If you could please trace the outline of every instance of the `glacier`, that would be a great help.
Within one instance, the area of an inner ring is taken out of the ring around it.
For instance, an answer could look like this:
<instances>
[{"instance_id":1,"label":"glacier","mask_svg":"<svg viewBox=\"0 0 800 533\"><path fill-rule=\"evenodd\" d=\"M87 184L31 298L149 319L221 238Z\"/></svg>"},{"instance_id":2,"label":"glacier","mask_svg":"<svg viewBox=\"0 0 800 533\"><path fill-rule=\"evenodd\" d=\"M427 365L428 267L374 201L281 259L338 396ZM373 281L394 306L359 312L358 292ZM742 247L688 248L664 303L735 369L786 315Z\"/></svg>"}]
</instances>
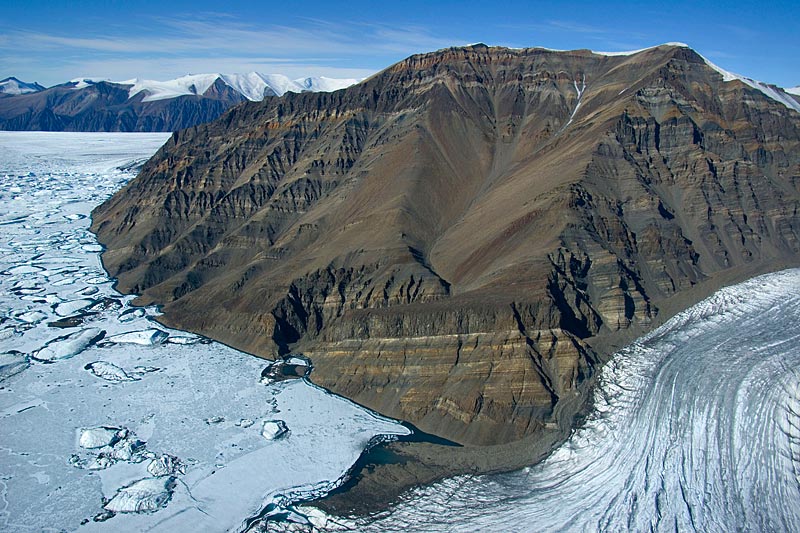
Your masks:
<instances>
[{"instance_id":1,"label":"glacier","mask_svg":"<svg viewBox=\"0 0 800 533\"><path fill-rule=\"evenodd\" d=\"M100 264L100 247L88 229L91 210L134 176L136 165L151 155L167 140L169 134L0 132L0 393L0 531L241 531L268 506L271 510L299 498L323 494L339 485L364 449L376 440L410 433L408 428L315 386L301 376L269 384L261 383L261 373L270 363L199 336L166 328L157 322L158 308L132 306L132 298L118 294ZM272 429L286 429L280 437L268 441Z\"/></svg>"}]
</instances>

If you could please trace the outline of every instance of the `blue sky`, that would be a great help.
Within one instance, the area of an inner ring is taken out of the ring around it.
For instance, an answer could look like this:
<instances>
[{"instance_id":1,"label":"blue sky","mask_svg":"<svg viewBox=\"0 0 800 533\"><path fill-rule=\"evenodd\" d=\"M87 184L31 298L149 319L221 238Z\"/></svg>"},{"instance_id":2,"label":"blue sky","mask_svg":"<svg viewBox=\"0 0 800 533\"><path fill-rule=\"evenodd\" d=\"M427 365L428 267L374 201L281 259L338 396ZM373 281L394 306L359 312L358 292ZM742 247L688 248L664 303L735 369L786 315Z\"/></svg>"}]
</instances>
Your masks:
<instances>
[{"instance_id":1,"label":"blue sky","mask_svg":"<svg viewBox=\"0 0 800 533\"><path fill-rule=\"evenodd\" d=\"M167 79L190 73L255 71L300 76L359 77L369 75L411 54L475 42L515 47L538 46L560 49L587 48L600 51L632 50L670 41L685 42L725 69L785 87L800 85L800 2L715 1L633 2L482 1L324 2L195 0L191 2L140 0L133 2L106 0L4 0L0 13L0 78L14 75L26 81L37 81L48 86L81 76L120 80L134 78Z\"/></svg>"}]
</instances>

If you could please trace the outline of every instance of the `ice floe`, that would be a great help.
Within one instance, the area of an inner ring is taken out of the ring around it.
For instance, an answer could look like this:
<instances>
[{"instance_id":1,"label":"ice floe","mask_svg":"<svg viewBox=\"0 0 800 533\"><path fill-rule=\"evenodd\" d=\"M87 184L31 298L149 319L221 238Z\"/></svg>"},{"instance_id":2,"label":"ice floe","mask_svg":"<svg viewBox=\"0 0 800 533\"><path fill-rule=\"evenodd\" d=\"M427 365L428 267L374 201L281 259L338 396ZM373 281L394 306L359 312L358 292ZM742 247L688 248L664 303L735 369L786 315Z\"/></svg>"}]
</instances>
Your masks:
<instances>
[{"instance_id":1,"label":"ice floe","mask_svg":"<svg viewBox=\"0 0 800 533\"><path fill-rule=\"evenodd\" d=\"M117 494L103 507L107 510L116 513L135 513L156 511L168 503L175 485L174 477L167 476L141 479L119 490Z\"/></svg>"},{"instance_id":2,"label":"ice floe","mask_svg":"<svg viewBox=\"0 0 800 533\"><path fill-rule=\"evenodd\" d=\"M18 352L6 352L4 353L0 353L0 381L1 381L26 369L30 364L27 357L25 355Z\"/></svg>"},{"instance_id":3,"label":"ice floe","mask_svg":"<svg viewBox=\"0 0 800 533\"><path fill-rule=\"evenodd\" d=\"M286 424L283 420L270 420L264 422L262 426L261 435L266 439L271 441L279 439L284 437L288 434L289 430Z\"/></svg>"},{"instance_id":4,"label":"ice floe","mask_svg":"<svg viewBox=\"0 0 800 533\"><path fill-rule=\"evenodd\" d=\"M43 347L32 354L35 359L47 361L70 358L80 353L99 340L105 335L105 331L98 328L88 328L51 340Z\"/></svg>"},{"instance_id":5,"label":"ice floe","mask_svg":"<svg viewBox=\"0 0 800 533\"><path fill-rule=\"evenodd\" d=\"M181 474L185 474L185 466L177 457L167 454L163 454L152 460L147 467L147 471L152 475L157 477L164 476Z\"/></svg>"},{"instance_id":6,"label":"ice floe","mask_svg":"<svg viewBox=\"0 0 800 533\"><path fill-rule=\"evenodd\" d=\"M114 364L104 361L96 361L86 365L84 368L96 376L107 381L116 383L128 381L133 381L138 379L128 374L125 370Z\"/></svg>"},{"instance_id":7,"label":"ice floe","mask_svg":"<svg viewBox=\"0 0 800 533\"><path fill-rule=\"evenodd\" d=\"M155 345L160 344L168 338L169 334L162 330L155 328L151 328L146 330L134 331L110 336L106 338L106 342L120 344L124 344Z\"/></svg>"},{"instance_id":8,"label":"ice floe","mask_svg":"<svg viewBox=\"0 0 800 533\"><path fill-rule=\"evenodd\" d=\"M125 323L133 321L146 315L143 308L133 308L131 309L127 309L118 315L118 319L120 322Z\"/></svg>"},{"instance_id":9,"label":"ice floe","mask_svg":"<svg viewBox=\"0 0 800 533\"><path fill-rule=\"evenodd\" d=\"M128 434L128 430L124 428L112 427L106 427L101 427L90 428L82 430L79 439L79 446L85 449L101 448L107 446L112 446L121 439L125 438Z\"/></svg>"}]
</instances>

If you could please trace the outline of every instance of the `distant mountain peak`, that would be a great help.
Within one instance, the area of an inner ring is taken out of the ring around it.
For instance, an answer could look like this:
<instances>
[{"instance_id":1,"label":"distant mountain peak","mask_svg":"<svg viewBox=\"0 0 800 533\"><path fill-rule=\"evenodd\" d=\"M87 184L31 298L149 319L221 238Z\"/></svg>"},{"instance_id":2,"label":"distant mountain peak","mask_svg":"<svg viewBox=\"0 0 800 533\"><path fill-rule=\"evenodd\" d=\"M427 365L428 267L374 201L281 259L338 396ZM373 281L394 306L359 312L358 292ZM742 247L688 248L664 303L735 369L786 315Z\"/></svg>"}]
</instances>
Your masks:
<instances>
[{"instance_id":1,"label":"distant mountain peak","mask_svg":"<svg viewBox=\"0 0 800 533\"><path fill-rule=\"evenodd\" d=\"M15 77L11 76L0 81L0 93L10 95L15 95L32 93L44 90L45 88L36 82L32 83L24 82Z\"/></svg>"}]
</instances>

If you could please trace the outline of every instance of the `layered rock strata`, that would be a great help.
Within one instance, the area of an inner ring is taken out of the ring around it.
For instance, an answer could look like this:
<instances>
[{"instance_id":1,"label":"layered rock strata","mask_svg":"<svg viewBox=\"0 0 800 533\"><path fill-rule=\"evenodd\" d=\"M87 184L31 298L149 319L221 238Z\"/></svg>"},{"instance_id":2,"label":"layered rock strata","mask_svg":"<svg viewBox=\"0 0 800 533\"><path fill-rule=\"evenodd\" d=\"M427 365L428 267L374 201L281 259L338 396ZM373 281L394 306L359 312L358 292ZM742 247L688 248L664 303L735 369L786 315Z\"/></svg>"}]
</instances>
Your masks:
<instances>
[{"instance_id":1,"label":"layered rock strata","mask_svg":"<svg viewBox=\"0 0 800 533\"><path fill-rule=\"evenodd\" d=\"M800 114L744 83L726 80L691 49L665 45L628 56L603 56L584 51L516 50L477 45L413 56L355 86L337 92L292 94L237 106L216 121L174 134L135 180L95 211L92 228L107 248L102 260L122 291L139 294L141 303L164 303L165 321L266 357L298 350L314 360L313 381L388 415L410 421L423 430L468 445L498 444L526 438L546 427L568 427L603 356L613 341L644 331L719 284L783 264L797 264L800 251Z\"/></svg>"}]
</instances>

